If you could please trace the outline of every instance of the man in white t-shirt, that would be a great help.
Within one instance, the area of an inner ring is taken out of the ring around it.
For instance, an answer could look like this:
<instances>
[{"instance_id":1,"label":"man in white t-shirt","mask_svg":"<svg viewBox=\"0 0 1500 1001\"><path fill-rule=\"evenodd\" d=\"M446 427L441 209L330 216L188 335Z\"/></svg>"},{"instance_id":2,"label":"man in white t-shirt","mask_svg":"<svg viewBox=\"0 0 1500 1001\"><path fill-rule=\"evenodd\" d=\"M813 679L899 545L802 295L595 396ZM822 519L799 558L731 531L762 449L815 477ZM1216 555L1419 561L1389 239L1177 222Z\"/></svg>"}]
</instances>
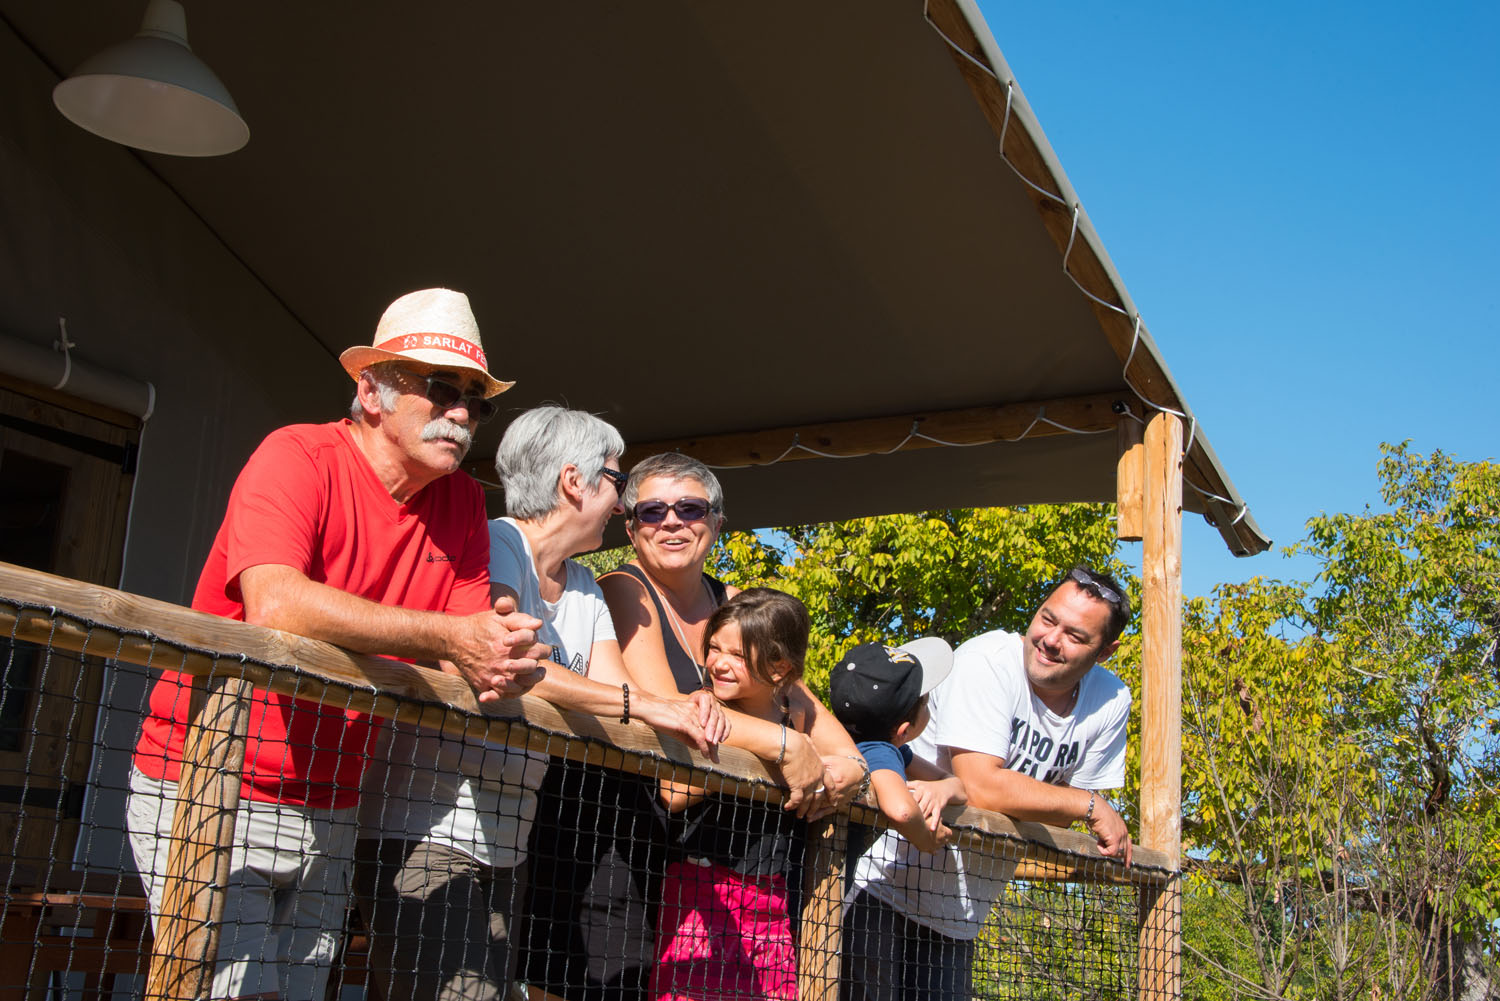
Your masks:
<instances>
[{"instance_id":1,"label":"man in white t-shirt","mask_svg":"<svg viewBox=\"0 0 1500 1001\"><path fill-rule=\"evenodd\" d=\"M1131 612L1122 587L1110 577L1081 566L1073 568L1037 611L1024 636L996 630L971 639L955 650L952 674L930 694L931 724L913 744L914 755L935 762L963 780L970 806L1060 826L1082 820L1097 839L1102 854L1131 862L1131 839L1122 818L1100 792L1123 785L1130 690L1100 663L1113 653ZM974 942L1014 865L952 846L934 855L924 855L894 832L886 831L856 866L855 895L845 919L845 1001L894 1001L901 998L969 999Z\"/></svg>"}]
</instances>

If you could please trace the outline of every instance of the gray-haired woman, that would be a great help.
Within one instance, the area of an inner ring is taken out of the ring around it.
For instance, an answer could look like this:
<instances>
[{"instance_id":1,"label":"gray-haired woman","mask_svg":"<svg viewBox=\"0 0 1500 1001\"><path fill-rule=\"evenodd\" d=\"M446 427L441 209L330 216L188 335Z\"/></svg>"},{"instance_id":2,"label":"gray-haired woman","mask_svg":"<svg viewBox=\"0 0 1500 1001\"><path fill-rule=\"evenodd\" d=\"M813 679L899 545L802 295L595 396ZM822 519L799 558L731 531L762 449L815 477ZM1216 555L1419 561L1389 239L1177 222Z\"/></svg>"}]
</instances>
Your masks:
<instances>
[{"instance_id":1,"label":"gray-haired woman","mask_svg":"<svg viewBox=\"0 0 1500 1001\"><path fill-rule=\"evenodd\" d=\"M633 467L622 499L626 510L626 530L637 556L626 565L599 580L613 616L625 663L641 685L658 694L696 692L704 686L703 654L706 624L720 604L737 592L704 571L725 521L723 491L715 474L700 461L678 453L665 453L646 458ZM806 735L732 711L733 735L729 742L778 767L788 787L787 808L812 819L848 803L868 779L868 771L846 731L800 680L791 687L797 702L807 708L811 725Z\"/></svg>"},{"instance_id":2,"label":"gray-haired woman","mask_svg":"<svg viewBox=\"0 0 1500 1001\"><path fill-rule=\"evenodd\" d=\"M528 882L550 889L555 875L529 881L527 868L586 865L610 848L616 824L628 825L647 797L615 774L571 765L548 769L545 756L477 741L457 741L426 731L396 727L384 782L377 797L383 839L375 866L365 866L360 896L371 902L372 958L378 977L389 978L388 1001L453 997L501 999L515 971L518 949L515 926ZM569 710L641 721L707 752L728 733L725 718L709 697L663 698L638 687L624 665L607 606L590 572L569 557L599 547L608 519L618 512L625 478L617 466L624 444L614 427L587 413L550 406L524 412L509 425L495 464L505 490L508 516L491 522L491 597L511 596L519 608L544 622L537 639L549 649L540 659L547 675L531 692ZM625 893L609 918L628 927L630 895ZM533 819L539 832L544 859L531 847ZM561 792L566 783L583 784L567 796Z\"/></svg>"}]
</instances>

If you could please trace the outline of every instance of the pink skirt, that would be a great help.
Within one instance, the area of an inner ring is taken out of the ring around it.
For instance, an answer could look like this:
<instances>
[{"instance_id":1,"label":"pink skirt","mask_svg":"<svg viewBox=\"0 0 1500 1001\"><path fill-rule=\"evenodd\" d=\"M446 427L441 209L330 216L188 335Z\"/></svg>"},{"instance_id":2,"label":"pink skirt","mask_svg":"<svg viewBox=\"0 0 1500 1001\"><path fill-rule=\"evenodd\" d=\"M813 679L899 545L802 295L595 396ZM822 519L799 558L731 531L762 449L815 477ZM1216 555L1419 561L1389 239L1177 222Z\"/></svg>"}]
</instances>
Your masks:
<instances>
[{"instance_id":1,"label":"pink skirt","mask_svg":"<svg viewBox=\"0 0 1500 1001\"><path fill-rule=\"evenodd\" d=\"M657 956L651 979L651 994L659 1001L752 1001L797 1001L796 948L791 931L786 884L783 876L744 877L721 865L679 861L667 866L658 921Z\"/></svg>"}]
</instances>

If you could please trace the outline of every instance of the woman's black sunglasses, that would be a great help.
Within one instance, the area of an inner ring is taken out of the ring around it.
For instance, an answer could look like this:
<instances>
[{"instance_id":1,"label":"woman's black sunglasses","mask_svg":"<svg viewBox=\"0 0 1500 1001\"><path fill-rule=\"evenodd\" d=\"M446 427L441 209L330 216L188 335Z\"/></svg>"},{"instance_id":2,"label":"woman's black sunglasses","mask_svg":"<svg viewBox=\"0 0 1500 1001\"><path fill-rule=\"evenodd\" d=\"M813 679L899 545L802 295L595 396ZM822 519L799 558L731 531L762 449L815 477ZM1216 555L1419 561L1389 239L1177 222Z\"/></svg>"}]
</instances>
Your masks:
<instances>
[{"instance_id":1,"label":"woman's black sunglasses","mask_svg":"<svg viewBox=\"0 0 1500 1001\"><path fill-rule=\"evenodd\" d=\"M665 520L669 511L675 511L679 519L686 523L697 522L706 519L713 509L707 499L692 497L684 497L671 504L658 500L641 501L634 506L629 513L630 517L643 524L659 524Z\"/></svg>"},{"instance_id":2,"label":"woman's black sunglasses","mask_svg":"<svg viewBox=\"0 0 1500 1001\"><path fill-rule=\"evenodd\" d=\"M629 478L628 474L616 469L612 469L606 466L601 468L600 473L609 480L615 488L618 496L622 496L628 483Z\"/></svg>"}]
</instances>

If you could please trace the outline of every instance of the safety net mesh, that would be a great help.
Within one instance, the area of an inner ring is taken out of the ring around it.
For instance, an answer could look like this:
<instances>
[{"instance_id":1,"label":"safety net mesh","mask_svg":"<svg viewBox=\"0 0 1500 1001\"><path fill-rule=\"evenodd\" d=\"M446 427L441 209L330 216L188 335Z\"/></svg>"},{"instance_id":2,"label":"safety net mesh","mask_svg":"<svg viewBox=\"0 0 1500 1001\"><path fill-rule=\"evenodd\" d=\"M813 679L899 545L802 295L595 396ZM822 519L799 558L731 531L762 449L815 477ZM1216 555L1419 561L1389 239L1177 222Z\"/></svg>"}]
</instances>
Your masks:
<instances>
[{"instance_id":1,"label":"safety net mesh","mask_svg":"<svg viewBox=\"0 0 1500 1001\"><path fill-rule=\"evenodd\" d=\"M287 998L559 997L572 999L719 998L1148 998L1176 996L1176 874L1148 864L1126 868L1079 847L1086 839L969 810L954 819L955 842L931 856L908 848L868 806L808 823L788 811L775 780L748 755L725 749L716 764L632 724L566 714L527 696L488 716L420 697L422 668L392 663L361 678L335 677L235 648L236 624L210 619L193 641L167 640L148 615L66 608L0 594L0 842L7 846L0 911L0 998L225 997L272 992ZM159 722L139 728L148 699Z\"/></svg>"}]
</instances>

